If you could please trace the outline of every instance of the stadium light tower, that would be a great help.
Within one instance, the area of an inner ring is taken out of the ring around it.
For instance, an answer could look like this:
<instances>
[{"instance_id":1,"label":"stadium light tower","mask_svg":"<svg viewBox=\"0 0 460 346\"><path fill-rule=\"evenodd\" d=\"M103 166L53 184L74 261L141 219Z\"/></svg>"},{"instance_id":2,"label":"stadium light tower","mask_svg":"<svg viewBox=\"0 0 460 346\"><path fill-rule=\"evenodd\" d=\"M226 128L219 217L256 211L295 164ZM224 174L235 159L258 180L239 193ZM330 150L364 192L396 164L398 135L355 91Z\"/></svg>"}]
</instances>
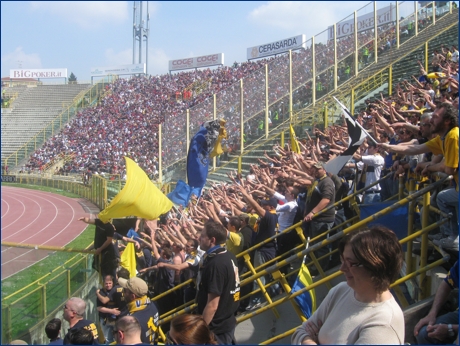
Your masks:
<instances>
[{"instance_id":1,"label":"stadium light tower","mask_svg":"<svg viewBox=\"0 0 460 346\"><path fill-rule=\"evenodd\" d=\"M148 0L147 3L147 12L145 21L143 15L143 1L138 2L134 1L133 14L133 58L132 63L136 65L136 41L140 42L139 43L138 48L138 63L141 64L142 62L142 43L145 37L145 57L146 71L148 71L148 49L149 27L149 15ZM138 8L136 7L136 3L138 3Z\"/></svg>"}]
</instances>

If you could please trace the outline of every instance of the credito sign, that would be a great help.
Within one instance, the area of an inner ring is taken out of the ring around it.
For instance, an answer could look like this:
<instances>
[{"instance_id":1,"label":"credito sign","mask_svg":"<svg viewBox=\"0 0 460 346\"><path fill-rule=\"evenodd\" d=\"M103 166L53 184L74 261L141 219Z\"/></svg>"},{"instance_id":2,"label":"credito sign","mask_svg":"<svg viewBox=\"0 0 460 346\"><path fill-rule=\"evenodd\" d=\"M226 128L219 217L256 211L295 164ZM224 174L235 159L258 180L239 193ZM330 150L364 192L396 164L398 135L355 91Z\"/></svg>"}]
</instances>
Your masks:
<instances>
[{"instance_id":1,"label":"credito sign","mask_svg":"<svg viewBox=\"0 0 460 346\"><path fill-rule=\"evenodd\" d=\"M172 71L179 70L196 68L212 66L218 65L222 65L224 62L224 53L217 53L219 54L214 54L197 57L180 59L174 60L169 61L169 70Z\"/></svg>"}]
</instances>

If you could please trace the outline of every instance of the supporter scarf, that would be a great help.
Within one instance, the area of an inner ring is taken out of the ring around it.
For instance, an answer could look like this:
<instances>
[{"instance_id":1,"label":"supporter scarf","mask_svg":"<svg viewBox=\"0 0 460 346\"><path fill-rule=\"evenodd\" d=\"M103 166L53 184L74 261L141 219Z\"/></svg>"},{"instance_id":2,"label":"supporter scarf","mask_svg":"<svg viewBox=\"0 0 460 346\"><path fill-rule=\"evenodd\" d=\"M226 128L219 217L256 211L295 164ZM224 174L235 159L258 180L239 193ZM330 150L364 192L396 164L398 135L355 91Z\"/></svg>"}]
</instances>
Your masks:
<instances>
[{"instance_id":1,"label":"supporter scarf","mask_svg":"<svg viewBox=\"0 0 460 346\"><path fill-rule=\"evenodd\" d=\"M128 303L127 304L128 310L130 314L134 313L135 312L144 310L151 302L149 298L146 296L145 296Z\"/></svg>"}]
</instances>

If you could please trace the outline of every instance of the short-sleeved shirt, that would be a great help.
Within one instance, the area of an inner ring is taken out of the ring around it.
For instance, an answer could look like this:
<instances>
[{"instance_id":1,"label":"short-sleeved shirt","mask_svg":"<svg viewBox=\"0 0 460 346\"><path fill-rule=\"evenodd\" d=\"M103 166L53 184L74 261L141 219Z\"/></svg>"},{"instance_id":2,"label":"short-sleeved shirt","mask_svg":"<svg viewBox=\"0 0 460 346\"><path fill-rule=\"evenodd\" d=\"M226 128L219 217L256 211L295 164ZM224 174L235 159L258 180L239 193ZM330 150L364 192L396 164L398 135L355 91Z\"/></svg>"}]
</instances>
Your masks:
<instances>
[{"instance_id":1,"label":"short-sleeved shirt","mask_svg":"<svg viewBox=\"0 0 460 346\"><path fill-rule=\"evenodd\" d=\"M307 201L305 213L306 214L310 213L320 202L323 199L329 199L328 207L335 203L335 186L331 178L327 176L323 176L318 182L311 193L310 201ZM328 222L326 223L334 222L335 218L335 210L336 209L332 208L324 213L314 218L311 222Z\"/></svg>"},{"instance_id":2,"label":"short-sleeved shirt","mask_svg":"<svg viewBox=\"0 0 460 346\"><path fill-rule=\"evenodd\" d=\"M278 215L269 211L265 211L265 214L260 220L253 244L254 245L258 244L275 235L275 231L277 226L278 220ZM258 248L258 251L262 253L266 259L270 259L276 257L276 252L275 239L262 246Z\"/></svg>"},{"instance_id":3,"label":"short-sleeved shirt","mask_svg":"<svg viewBox=\"0 0 460 346\"><path fill-rule=\"evenodd\" d=\"M97 297L97 307L105 307L111 309L115 308L117 307L113 296L116 290L115 291L114 287L109 291L104 290L106 289L100 289L99 293L101 296L109 298L109 302L105 304L103 304ZM111 316L110 317L111 314L100 312L99 313L99 317L102 318L110 318Z\"/></svg>"},{"instance_id":4,"label":"short-sleeved shirt","mask_svg":"<svg viewBox=\"0 0 460 346\"><path fill-rule=\"evenodd\" d=\"M296 200L291 201L287 201L285 197L279 193L275 192L274 197L281 201L285 204L277 206L276 211L278 213L279 233L286 229L293 225L293 223L298 207Z\"/></svg>"},{"instance_id":5,"label":"short-sleeved shirt","mask_svg":"<svg viewBox=\"0 0 460 346\"><path fill-rule=\"evenodd\" d=\"M200 270L199 277L197 301L198 305L198 313L202 314L207 303L209 293L215 294L220 297L217 309L209 326L211 330L216 334L222 334L230 332L236 327L236 320L234 315L239 306L240 288L239 274L237 265L237 261L234 255L224 248L220 248L205 256Z\"/></svg>"},{"instance_id":6,"label":"short-sleeved shirt","mask_svg":"<svg viewBox=\"0 0 460 346\"><path fill-rule=\"evenodd\" d=\"M435 155L443 154L445 161L445 166L456 169L458 169L459 155L459 127L454 127L443 137L437 136L424 144L430 149L430 151ZM458 174L454 174L454 178L456 186L458 192Z\"/></svg>"},{"instance_id":7,"label":"short-sleeved shirt","mask_svg":"<svg viewBox=\"0 0 460 346\"><path fill-rule=\"evenodd\" d=\"M113 238L115 231L113 227L110 223L105 224L100 220L96 218L95 223L96 229L94 239L94 248L97 249L103 245L108 238ZM101 253L102 260L101 265L115 261L116 256L113 244L108 246Z\"/></svg>"},{"instance_id":8,"label":"short-sleeved shirt","mask_svg":"<svg viewBox=\"0 0 460 346\"><path fill-rule=\"evenodd\" d=\"M129 314L137 318L141 327L141 342L149 344L154 344L158 327L158 323L159 315L157 307L146 295L133 301L127 304L128 308Z\"/></svg>"},{"instance_id":9,"label":"short-sleeved shirt","mask_svg":"<svg viewBox=\"0 0 460 346\"><path fill-rule=\"evenodd\" d=\"M458 259L450 270L449 272L444 280L452 289L459 288L459 270Z\"/></svg>"},{"instance_id":10,"label":"short-sleeved shirt","mask_svg":"<svg viewBox=\"0 0 460 346\"><path fill-rule=\"evenodd\" d=\"M367 165L366 178L365 186L368 186L374 183L380 179L381 173L385 162L382 156L378 154L373 155L368 155L362 156L362 163ZM375 191L379 191L381 188L379 184L376 184L368 190Z\"/></svg>"},{"instance_id":11,"label":"short-sleeved shirt","mask_svg":"<svg viewBox=\"0 0 460 346\"><path fill-rule=\"evenodd\" d=\"M228 236L227 237L226 246L228 250L236 256L237 255L241 252L244 244L244 242L242 234L237 232L229 232Z\"/></svg>"},{"instance_id":12,"label":"short-sleeved shirt","mask_svg":"<svg viewBox=\"0 0 460 346\"><path fill-rule=\"evenodd\" d=\"M94 345L98 345L99 344L98 337L98 333L96 325L92 322L88 320L82 319L77 322L72 328L69 328L67 333L64 338L64 344L70 344L70 332L74 330L82 328L91 331L93 335L94 339L93 343Z\"/></svg>"},{"instance_id":13,"label":"short-sleeved shirt","mask_svg":"<svg viewBox=\"0 0 460 346\"><path fill-rule=\"evenodd\" d=\"M124 290L121 286L117 285L116 284L112 290L114 291L112 296L113 300L114 301L117 308L119 309L120 313L117 317L117 319L118 319L128 314L127 304L124 297Z\"/></svg>"}]
</instances>

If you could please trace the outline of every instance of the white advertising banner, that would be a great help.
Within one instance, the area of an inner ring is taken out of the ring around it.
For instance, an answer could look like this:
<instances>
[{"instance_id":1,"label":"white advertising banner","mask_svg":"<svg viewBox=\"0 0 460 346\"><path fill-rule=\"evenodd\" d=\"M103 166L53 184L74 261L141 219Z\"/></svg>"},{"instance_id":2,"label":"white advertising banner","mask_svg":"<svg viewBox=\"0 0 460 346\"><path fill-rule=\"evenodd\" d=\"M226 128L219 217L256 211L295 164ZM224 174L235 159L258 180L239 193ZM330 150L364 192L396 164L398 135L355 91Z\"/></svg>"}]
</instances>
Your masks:
<instances>
[{"instance_id":1,"label":"white advertising banner","mask_svg":"<svg viewBox=\"0 0 460 346\"><path fill-rule=\"evenodd\" d=\"M377 10L377 26L379 26L390 23L396 21L396 8L391 3L390 6ZM354 18L349 20L340 22L336 24L337 32L337 39L350 35L354 34ZM374 29L374 12L370 12L357 18L358 32ZM328 38L329 40L333 39L333 26L328 27Z\"/></svg>"},{"instance_id":2,"label":"white advertising banner","mask_svg":"<svg viewBox=\"0 0 460 346\"><path fill-rule=\"evenodd\" d=\"M10 69L10 78L19 79L34 78L34 79L57 78L67 78L67 68L58 68L56 69Z\"/></svg>"},{"instance_id":3,"label":"white advertising banner","mask_svg":"<svg viewBox=\"0 0 460 346\"><path fill-rule=\"evenodd\" d=\"M146 73L146 65L145 63L143 64L121 65L117 66L107 67L92 68L90 73L92 77L95 76L103 76L113 74L111 75L132 74L139 74Z\"/></svg>"},{"instance_id":4,"label":"white advertising banner","mask_svg":"<svg viewBox=\"0 0 460 346\"><path fill-rule=\"evenodd\" d=\"M218 65L224 65L224 53L216 53L218 54L213 54L197 57L188 58L173 60L169 60L169 70L172 71L187 69L206 67Z\"/></svg>"},{"instance_id":5,"label":"white advertising banner","mask_svg":"<svg viewBox=\"0 0 460 346\"><path fill-rule=\"evenodd\" d=\"M247 48L247 60L255 59L286 52L290 50L294 50L302 48L306 48L306 37L303 33L302 35L297 36L273 42L253 47Z\"/></svg>"}]
</instances>

